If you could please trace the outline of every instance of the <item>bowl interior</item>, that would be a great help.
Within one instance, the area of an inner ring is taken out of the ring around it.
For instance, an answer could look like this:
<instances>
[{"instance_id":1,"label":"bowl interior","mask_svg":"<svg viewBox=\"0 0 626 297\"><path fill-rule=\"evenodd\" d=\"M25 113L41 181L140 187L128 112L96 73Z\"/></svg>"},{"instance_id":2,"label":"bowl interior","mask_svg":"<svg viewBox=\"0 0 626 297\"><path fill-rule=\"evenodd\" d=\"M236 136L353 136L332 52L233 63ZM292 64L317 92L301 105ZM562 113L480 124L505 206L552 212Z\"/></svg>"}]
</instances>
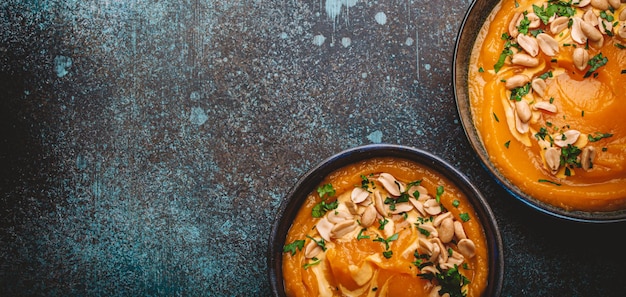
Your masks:
<instances>
[{"instance_id":1,"label":"bowl interior","mask_svg":"<svg viewBox=\"0 0 626 297\"><path fill-rule=\"evenodd\" d=\"M277 215L270 234L270 244L268 254L269 277L273 296L285 296L282 273L282 262L284 241L291 225L308 194L313 191L326 176L337 169L356 162L376 157L392 156L407 159L426 166L442 174L457 186L469 199L480 218L480 222L484 229L489 249L490 260L489 267L490 274L485 296L499 296L502 287L504 267L502 240L495 218L485 199L463 174L436 156L418 149L394 145L368 145L344 151L325 160L305 174L290 191L280 205Z\"/></svg>"},{"instance_id":2,"label":"bowl interior","mask_svg":"<svg viewBox=\"0 0 626 297\"><path fill-rule=\"evenodd\" d=\"M510 182L492 163L474 125L470 108L470 101L468 87L468 75L469 61L474 44L479 32L488 16L500 2L500 0L476 0L471 5L466 14L458 33L453 60L453 86L458 112L466 135L471 145L487 171L494 177L496 181L514 197L523 203L544 214L566 220L587 223L609 223L626 221L626 210L607 212L568 211L543 202L523 192L515 185Z\"/></svg>"}]
</instances>

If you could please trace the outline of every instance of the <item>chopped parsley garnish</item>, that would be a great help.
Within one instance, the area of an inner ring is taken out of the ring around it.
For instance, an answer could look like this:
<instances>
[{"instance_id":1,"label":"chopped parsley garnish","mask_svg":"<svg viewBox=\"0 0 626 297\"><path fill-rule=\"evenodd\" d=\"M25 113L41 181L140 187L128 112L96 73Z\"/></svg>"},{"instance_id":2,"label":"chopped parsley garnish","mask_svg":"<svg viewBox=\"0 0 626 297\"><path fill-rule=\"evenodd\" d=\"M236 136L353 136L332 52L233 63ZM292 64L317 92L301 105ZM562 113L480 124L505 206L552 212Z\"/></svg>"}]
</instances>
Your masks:
<instances>
[{"instance_id":1,"label":"chopped parsley garnish","mask_svg":"<svg viewBox=\"0 0 626 297\"><path fill-rule=\"evenodd\" d=\"M580 161L578 160L578 156L582 153L581 149L576 146L569 144L568 143L567 147L563 147L561 150L560 162L560 166L569 165L577 167L581 167Z\"/></svg>"},{"instance_id":2,"label":"chopped parsley garnish","mask_svg":"<svg viewBox=\"0 0 626 297\"><path fill-rule=\"evenodd\" d=\"M292 256L295 255L296 251L299 250L301 251L302 250L304 246L305 240L295 240L295 241L289 244L284 245L283 250L283 252L290 252Z\"/></svg>"},{"instance_id":3,"label":"chopped parsley garnish","mask_svg":"<svg viewBox=\"0 0 626 297\"><path fill-rule=\"evenodd\" d=\"M494 111L493 116L496 122L499 122L499 119L495 113Z\"/></svg>"},{"instance_id":4,"label":"chopped parsley garnish","mask_svg":"<svg viewBox=\"0 0 626 297\"><path fill-rule=\"evenodd\" d=\"M537 139L538 140L545 140L545 138L548 134L548 132L546 128L545 127L541 127L537 133L536 132L535 136Z\"/></svg>"},{"instance_id":5,"label":"chopped parsley garnish","mask_svg":"<svg viewBox=\"0 0 626 297\"><path fill-rule=\"evenodd\" d=\"M525 10L524 13L524 17L520 22L520 24L517 28L520 34L526 35L528 33L529 29L530 21L527 16L527 12Z\"/></svg>"},{"instance_id":6,"label":"chopped parsley garnish","mask_svg":"<svg viewBox=\"0 0 626 297\"><path fill-rule=\"evenodd\" d=\"M543 183L549 183L553 184L557 186L561 186L561 184L550 180L544 179L539 179L538 182Z\"/></svg>"},{"instance_id":7,"label":"chopped parsley garnish","mask_svg":"<svg viewBox=\"0 0 626 297\"><path fill-rule=\"evenodd\" d=\"M444 187L441 185L437 187L436 194L436 200L439 204L440 202L441 195L444 193Z\"/></svg>"},{"instance_id":8,"label":"chopped parsley garnish","mask_svg":"<svg viewBox=\"0 0 626 297\"><path fill-rule=\"evenodd\" d=\"M511 143L510 139L509 141L505 142L504 146L508 149L510 145L510 141Z\"/></svg>"},{"instance_id":9,"label":"chopped parsley garnish","mask_svg":"<svg viewBox=\"0 0 626 297\"><path fill-rule=\"evenodd\" d=\"M479 73L483 73L484 71L483 67L480 67L478 70Z\"/></svg>"},{"instance_id":10,"label":"chopped parsley garnish","mask_svg":"<svg viewBox=\"0 0 626 297\"><path fill-rule=\"evenodd\" d=\"M417 225L416 227L419 232L427 237L430 236L430 231L427 230L420 227L418 226L420 225L416 224Z\"/></svg>"},{"instance_id":11,"label":"chopped parsley garnish","mask_svg":"<svg viewBox=\"0 0 626 297\"><path fill-rule=\"evenodd\" d=\"M418 180L416 181L415 181L408 183L406 187L406 191L410 190L411 188L415 186L419 186L421 184L422 180ZM402 193L402 195L409 194L415 198L415 199L419 199L420 195L419 190L418 192L417 190L412 193ZM407 200L408 202L408 199Z\"/></svg>"},{"instance_id":12,"label":"chopped parsley garnish","mask_svg":"<svg viewBox=\"0 0 626 297\"><path fill-rule=\"evenodd\" d=\"M375 186L374 182L369 180L369 176L370 177L374 175L372 174L368 175L370 176L361 175L361 183L360 187L364 189L369 191L370 187L374 188Z\"/></svg>"},{"instance_id":13,"label":"chopped parsley garnish","mask_svg":"<svg viewBox=\"0 0 626 297\"><path fill-rule=\"evenodd\" d=\"M614 46L620 49L626 49L626 46L623 45L619 43L614 43Z\"/></svg>"},{"instance_id":14,"label":"chopped parsley garnish","mask_svg":"<svg viewBox=\"0 0 626 297\"><path fill-rule=\"evenodd\" d=\"M590 133L588 136L588 140L591 142L595 142L600 140L604 138L608 138L612 136L613 136L613 134L607 133L601 133L597 132L596 131L595 136L592 136Z\"/></svg>"},{"instance_id":15,"label":"chopped parsley garnish","mask_svg":"<svg viewBox=\"0 0 626 297\"><path fill-rule=\"evenodd\" d=\"M314 256L311 260L313 261L309 263L305 263L303 266L303 267L305 270L312 266L319 264L321 261L321 260L315 257Z\"/></svg>"},{"instance_id":16,"label":"chopped parsley garnish","mask_svg":"<svg viewBox=\"0 0 626 297\"><path fill-rule=\"evenodd\" d=\"M497 73L504 65L507 57L513 55L513 50L512 52L511 48L514 44L510 41L506 41L504 48L501 53L497 62L494 66L494 71ZM509 38L507 33L503 33L503 39L506 35L506 38Z\"/></svg>"},{"instance_id":17,"label":"chopped parsley garnish","mask_svg":"<svg viewBox=\"0 0 626 297\"><path fill-rule=\"evenodd\" d=\"M600 11L600 17L603 19L609 21L607 22L612 22L614 19L613 15L607 14L606 11Z\"/></svg>"},{"instance_id":18,"label":"chopped parsley garnish","mask_svg":"<svg viewBox=\"0 0 626 297\"><path fill-rule=\"evenodd\" d=\"M550 18L555 15L562 16L571 17L576 14L576 9L571 6L571 1L567 2L563 1L550 1L547 6L548 7L538 6L533 4L533 10L537 16L541 19L541 20L546 26L548 23Z\"/></svg>"},{"instance_id":19,"label":"chopped parsley garnish","mask_svg":"<svg viewBox=\"0 0 626 297\"><path fill-rule=\"evenodd\" d=\"M591 68L585 73L584 78L586 78L592 75L597 70L608 62L608 58L604 57L602 53L598 53L598 54L591 58L587 63Z\"/></svg>"},{"instance_id":20,"label":"chopped parsley garnish","mask_svg":"<svg viewBox=\"0 0 626 297\"><path fill-rule=\"evenodd\" d=\"M540 79L546 80L548 78L552 78L553 76L553 75L552 71L547 71L549 72L546 72L539 76Z\"/></svg>"},{"instance_id":21,"label":"chopped parsley garnish","mask_svg":"<svg viewBox=\"0 0 626 297\"><path fill-rule=\"evenodd\" d=\"M542 33L543 33L545 32L541 29L537 29L533 30L530 30L530 34L534 36L534 37L538 37L536 36Z\"/></svg>"},{"instance_id":22,"label":"chopped parsley garnish","mask_svg":"<svg viewBox=\"0 0 626 297\"><path fill-rule=\"evenodd\" d=\"M464 286L470 283L470 280L461 274L459 273L457 264L454 267L441 273L437 273L434 275L431 273L417 274L422 278L428 280L436 280L441 287L441 288L438 292L440 296L446 294L452 297L463 297L467 296L467 291L462 290Z\"/></svg>"},{"instance_id":23,"label":"chopped parsley garnish","mask_svg":"<svg viewBox=\"0 0 626 297\"><path fill-rule=\"evenodd\" d=\"M460 212L459 217L463 222L466 222L470 220L470 217L468 213L461 213Z\"/></svg>"},{"instance_id":24,"label":"chopped parsley garnish","mask_svg":"<svg viewBox=\"0 0 626 297\"><path fill-rule=\"evenodd\" d=\"M453 200L452 204L455 208L459 206L460 205L460 201L456 199L454 200Z\"/></svg>"},{"instance_id":25,"label":"chopped parsley garnish","mask_svg":"<svg viewBox=\"0 0 626 297\"><path fill-rule=\"evenodd\" d=\"M320 240L316 240L316 239L308 235L306 237L310 239L316 243L323 251L326 251L325 241L322 237Z\"/></svg>"},{"instance_id":26,"label":"chopped parsley garnish","mask_svg":"<svg viewBox=\"0 0 626 297\"><path fill-rule=\"evenodd\" d=\"M312 210L312 216L315 218L319 218L323 216L328 210L336 209L338 206L338 201L336 200L327 204L326 199L327 197L331 197L335 195L335 190L331 184L325 184L325 185L318 187L317 191L319 195L322 199L322 201L314 206Z\"/></svg>"},{"instance_id":27,"label":"chopped parsley garnish","mask_svg":"<svg viewBox=\"0 0 626 297\"><path fill-rule=\"evenodd\" d=\"M379 224L379 228L377 229L381 230L384 230L385 226L389 221L385 218L381 219L383 220L378 220Z\"/></svg>"},{"instance_id":28,"label":"chopped parsley garnish","mask_svg":"<svg viewBox=\"0 0 626 297\"><path fill-rule=\"evenodd\" d=\"M336 200L327 204L324 200L314 206L312 210L312 216L315 218L319 218L323 216L326 212L330 210L335 209L338 207L338 201Z\"/></svg>"},{"instance_id":29,"label":"chopped parsley garnish","mask_svg":"<svg viewBox=\"0 0 626 297\"><path fill-rule=\"evenodd\" d=\"M318 188L317 191L320 197L322 198L326 195L329 197L331 197L335 195L335 191L332 185L333 184L326 184Z\"/></svg>"},{"instance_id":30,"label":"chopped parsley garnish","mask_svg":"<svg viewBox=\"0 0 626 297\"><path fill-rule=\"evenodd\" d=\"M364 239L368 239L371 237L367 235L363 235L363 232L367 230L368 229L364 228L362 229L361 229L357 236L357 240Z\"/></svg>"},{"instance_id":31,"label":"chopped parsley garnish","mask_svg":"<svg viewBox=\"0 0 626 297\"><path fill-rule=\"evenodd\" d=\"M529 93L531 89L531 83L527 83L526 85L512 89L511 92L510 99L513 100L517 101L521 101L523 97Z\"/></svg>"},{"instance_id":32,"label":"chopped parsley garnish","mask_svg":"<svg viewBox=\"0 0 626 297\"><path fill-rule=\"evenodd\" d=\"M372 241L384 243L385 245L385 250L389 250L389 243L398 239L398 233L396 233L389 237L390 238L385 239L381 237L378 237Z\"/></svg>"}]
</instances>

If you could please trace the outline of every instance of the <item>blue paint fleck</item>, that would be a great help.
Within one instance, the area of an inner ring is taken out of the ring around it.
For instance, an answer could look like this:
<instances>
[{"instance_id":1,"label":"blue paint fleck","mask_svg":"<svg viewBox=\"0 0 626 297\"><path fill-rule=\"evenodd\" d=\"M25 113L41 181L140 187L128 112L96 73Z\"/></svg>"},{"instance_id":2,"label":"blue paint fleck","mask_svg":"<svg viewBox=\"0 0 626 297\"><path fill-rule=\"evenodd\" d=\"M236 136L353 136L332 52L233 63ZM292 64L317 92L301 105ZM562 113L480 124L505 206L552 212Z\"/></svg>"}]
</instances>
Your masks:
<instances>
[{"instance_id":1,"label":"blue paint fleck","mask_svg":"<svg viewBox=\"0 0 626 297\"><path fill-rule=\"evenodd\" d=\"M382 138L383 134L380 130L376 130L368 135L367 138L369 140L373 143L374 143L378 144L382 142Z\"/></svg>"},{"instance_id":2,"label":"blue paint fleck","mask_svg":"<svg viewBox=\"0 0 626 297\"><path fill-rule=\"evenodd\" d=\"M72 58L60 55L54 58L54 71L56 74L58 78L63 77L69 73L67 69L71 67L72 65Z\"/></svg>"},{"instance_id":3,"label":"blue paint fleck","mask_svg":"<svg viewBox=\"0 0 626 297\"><path fill-rule=\"evenodd\" d=\"M192 107L191 113L189 119L191 123L196 125L199 126L203 124L208 120L208 116L207 115L203 109L198 107L194 107L193 109Z\"/></svg>"}]
</instances>

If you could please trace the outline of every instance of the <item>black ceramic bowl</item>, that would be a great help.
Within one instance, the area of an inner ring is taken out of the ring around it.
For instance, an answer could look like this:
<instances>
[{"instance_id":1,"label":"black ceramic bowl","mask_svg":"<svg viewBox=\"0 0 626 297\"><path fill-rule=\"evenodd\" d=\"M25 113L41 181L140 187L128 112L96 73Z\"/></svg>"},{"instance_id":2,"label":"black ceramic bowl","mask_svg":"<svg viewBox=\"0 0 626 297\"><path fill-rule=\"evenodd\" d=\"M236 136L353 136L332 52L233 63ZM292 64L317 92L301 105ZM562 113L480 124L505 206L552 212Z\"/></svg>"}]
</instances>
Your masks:
<instances>
[{"instance_id":1,"label":"black ceramic bowl","mask_svg":"<svg viewBox=\"0 0 626 297\"><path fill-rule=\"evenodd\" d=\"M607 212L597 212L569 211L543 202L525 193L503 175L490 160L489 156L474 125L470 108L470 101L468 87L468 73L470 56L477 36L487 18L493 10L500 2L500 0L477 0L472 3L465 16L459 31L456 42L453 63L453 86L458 112L467 137L471 145L486 169L496 180L502 186L514 197L523 203L544 214L568 221L587 223L610 223L626 221L626 210Z\"/></svg>"},{"instance_id":2,"label":"black ceramic bowl","mask_svg":"<svg viewBox=\"0 0 626 297\"><path fill-rule=\"evenodd\" d=\"M478 215L485 232L489 251L489 269L490 273L486 290L484 296L500 296L503 281L504 265L502 240L495 217L487 202L475 186L459 171L441 159L427 152L417 149L404 146L383 144L379 145L369 145L358 147L341 152L323 161L301 177L285 197L280 206L270 234L268 255L269 279L273 296L285 296L283 281L282 261L285 239L290 227L306 197L318 186L327 175L340 168L356 162L377 157L397 157L413 161L441 174L454 183L456 187L466 195Z\"/></svg>"}]
</instances>

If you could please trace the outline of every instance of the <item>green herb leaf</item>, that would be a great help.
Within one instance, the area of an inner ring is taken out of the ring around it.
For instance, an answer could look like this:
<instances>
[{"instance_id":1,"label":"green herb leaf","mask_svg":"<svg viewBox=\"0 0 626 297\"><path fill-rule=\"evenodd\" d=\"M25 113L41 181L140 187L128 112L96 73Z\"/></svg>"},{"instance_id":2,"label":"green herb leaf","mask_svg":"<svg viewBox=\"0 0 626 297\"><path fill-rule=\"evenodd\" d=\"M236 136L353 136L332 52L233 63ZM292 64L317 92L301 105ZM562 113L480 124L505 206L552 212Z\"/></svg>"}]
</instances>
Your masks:
<instances>
[{"instance_id":1,"label":"green herb leaf","mask_svg":"<svg viewBox=\"0 0 626 297\"><path fill-rule=\"evenodd\" d=\"M470 220L470 217L468 213L463 213L459 214L460 219L464 222L466 222Z\"/></svg>"},{"instance_id":2,"label":"green herb leaf","mask_svg":"<svg viewBox=\"0 0 626 297\"><path fill-rule=\"evenodd\" d=\"M613 136L613 134L607 133L601 133L597 132L596 131L595 136L592 136L590 133L588 136L588 140L591 142L596 142L604 138L608 138L612 136Z\"/></svg>"},{"instance_id":3,"label":"green herb leaf","mask_svg":"<svg viewBox=\"0 0 626 297\"><path fill-rule=\"evenodd\" d=\"M330 210L335 209L338 207L338 201L336 200L330 203L326 203L325 201L322 201L314 206L312 210L312 216L315 218L319 218L323 216L327 213L326 212Z\"/></svg>"},{"instance_id":4,"label":"green herb leaf","mask_svg":"<svg viewBox=\"0 0 626 297\"><path fill-rule=\"evenodd\" d=\"M357 240L365 239L369 239L371 237L367 235L363 235L363 232L367 230L368 229L364 228L363 229L362 228L357 236Z\"/></svg>"},{"instance_id":5,"label":"green herb leaf","mask_svg":"<svg viewBox=\"0 0 626 297\"><path fill-rule=\"evenodd\" d=\"M517 101L521 101L523 97L529 93L531 89L531 84L530 82L525 85L524 86L512 89L511 92L510 99L513 100Z\"/></svg>"},{"instance_id":6,"label":"green herb leaf","mask_svg":"<svg viewBox=\"0 0 626 297\"><path fill-rule=\"evenodd\" d=\"M580 161L578 161L578 156L582 153L581 149L576 146L569 144L568 143L567 147L561 147L560 166L569 165L581 168L579 167L581 167Z\"/></svg>"},{"instance_id":7,"label":"green herb leaf","mask_svg":"<svg viewBox=\"0 0 626 297\"><path fill-rule=\"evenodd\" d=\"M305 263L303 266L303 267L305 270L312 266L319 264L321 261L321 260L315 257L311 259L312 261L313 262Z\"/></svg>"},{"instance_id":8,"label":"green herb leaf","mask_svg":"<svg viewBox=\"0 0 626 297\"><path fill-rule=\"evenodd\" d=\"M587 64L592 67L585 73L584 78L588 78L590 76L597 70L608 62L608 58L604 57L602 53L598 53L598 54L591 58Z\"/></svg>"},{"instance_id":9,"label":"green herb leaf","mask_svg":"<svg viewBox=\"0 0 626 297\"><path fill-rule=\"evenodd\" d=\"M375 188L375 186L374 182L369 180L370 179L368 178L373 176L373 173L368 176L370 177L363 175L361 175L361 183L360 187L364 189L369 191L370 187L373 188Z\"/></svg>"},{"instance_id":10,"label":"green herb leaf","mask_svg":"<svg viewBox=\"0 0 626 297\"><path fill-rule=\"evenodd\" d=\"M389 237L390 238L385 239L381 237L378 237L372 241L384 243L385 245L385 250L389 250L389 243L398 239L398 233L396 233Z\"/></svg>"},{"instance_id":11,"label":"green herb leaf","mask_svg":"<svg viewBox=\"0 0 626 297\"><path fill-rule=\"evenodd\" d=\"M462 297L466 296L467 292L462 290L464 286L470 283L470 280L461 274L459 273L457 264L453 268L436 274L436 278L441 288L438 292L440 296L447 294L451 297Z\"/></svg>"},{"instance_id":12,"label":"green herb leaf","mask_svg":"<svg viewBox=\"0 0 626 297\"><path fill-rule=\"evenodd\" d=\"M493 116L496 122L499 122L499 119L495 113L494 111Z\"/></svg>"},{"instance_id":13,"label":"green herb leaf","mask_svg":"<svg viewBox=\"0 0 626 297\"><path fill-rule=\"evenodd\" d=\"M325 185L318 187L317 191L320 197L321 197L323 200L325 195L329 197L331 197L335 195L335 191L332 185L333 184L325 184Z\"/></svg>"},{"instance_id":14,"label":"green herb leaf","mask_svg":"<svg viewBox=\"0 0 626 297\"><path fill-rule=\"evenodd\" d=\"M539 179L538 182L543 183L549 183L553 184L557 186L561 186L561 184L550 180L544 179Z\"/></svg>"},{"instance_id":15,"label":"green herb leaf","mask_svg":"<svg viewBox=\"0 0 626 297\"><path fill-rule=\"evenodd\" d=\"M320 240L316 240L316 239L308 235L306 237L310 239L316 243L323 251L326 251L325 241L322 237Z\"/></svg>"},{"instance_id":16,"label":"green herb leaf","mask_svg":"<svg viewBox=\"0 0 626 297\"><path fill-rule=\"evenodd\" d=\"M510 145L510 141L511 143L510 139L509 141L505 142L504 146L508 149Z\"/></svg>"},{"instance_id":17,"label":"green herb leaf","mask_svg":"<svg viewBox=\"0 0 626 297\"><path fill-rule=\"evenodd\" d=\"M436 200L439 204L440 203L440 199L442 194L444 193L444 189L443 185L441 185L437 187L436 192Z\"/></svg>"},{"instance_id":18,"label":"green herb leaf","mask_svg":"<svg viewBox=\"0 0 626 297\"><path fill-rule=\"evenodd\" d=\"M497 73L504 65L507 57L513 55L513 51L509 48L514 45L510 42L512 41L507 41L505 44L504 48L501 53L497 62L494 66L494 71ZM507 37L509 35L505 33ZM504 38L504 33L503 36Z\"/></svg>"},{"instance_id":19,"label":"green herb leaf","mask_svg":"<svg viewBox=\"0 0 626 297\"><path fill-rule=\"evenodd\" d=\"M389 222L386 218L383 218L383 220L378 220L379 224L379 228L377 229L381 230L384 230L385 225Z\"/></svg>"},{"instance_id":20,"label":"green herb leaf","mask_svg":"<svg viewBox=\"0 0 626 297\"><path fill-rule=\"evenodd\" d=\"M293 242L289 244L283 246L283 252L290 252L292 256L295 255L297 250L302 250L304 246L305 240L296 240Z\"/></svg>"}]
</instances>

